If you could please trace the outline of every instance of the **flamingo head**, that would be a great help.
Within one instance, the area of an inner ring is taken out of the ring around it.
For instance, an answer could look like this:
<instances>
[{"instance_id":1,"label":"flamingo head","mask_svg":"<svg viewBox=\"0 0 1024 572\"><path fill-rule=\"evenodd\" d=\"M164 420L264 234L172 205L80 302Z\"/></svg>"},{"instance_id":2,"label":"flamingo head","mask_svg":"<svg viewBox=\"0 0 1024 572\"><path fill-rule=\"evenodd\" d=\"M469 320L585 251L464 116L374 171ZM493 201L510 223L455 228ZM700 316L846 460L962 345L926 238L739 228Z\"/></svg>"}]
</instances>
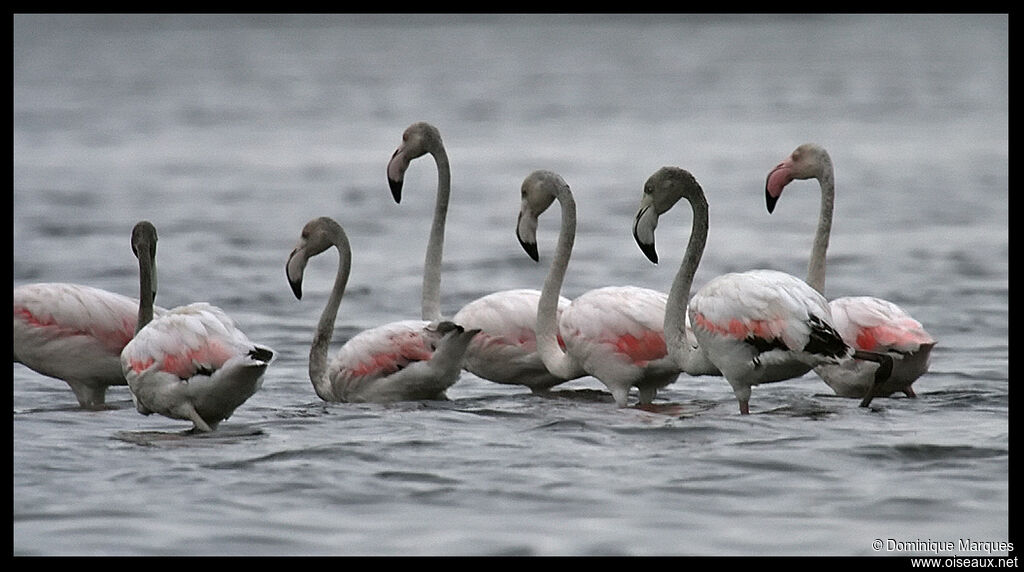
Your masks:
<instances>
[{"instance_id":1,"label":"flamingo head","mask_svg":"<svg viewBox=\"0 0 1024 572\"><path fill-rule=\"evenodd\" d=\"M157 291L156 258L156 250L158 238L155 226L149 220L144 220L137 223L133 228L131 238L131 245L134 255L142 262L147 263L152 270L151 275L150 287L154 298Z\"/></svg>"},{"instance_id":2,"label":"flamingo head","mask_svg":"<svg viewBox=\"0 0 1024 572\"><path fill-rule=\"evenodd\" d=\"M654 263L659 262L655 246L655 232L660 216L669 210L681 199L685 198L690 201L703 200L703 192L693 175L686 170L676 167L663 167L649 177L645 183L641 202L634 219L633 234L635 240L643 253Z\"/></svg>"},{"instance_id":3,"label":"flamingo head","mask_svg":"<svg viewBox=\"0 0 1024 572\"><path fill-rule=\"evenodd\" d=\"M439 130L431 124L424 122L418 122L409 126L403 133L402 142L395 151L388 163L387 170L387 177L392 194L396 203L400 204L404 175L412 160L422 156L427 153L434 153L436 149L444 148Z\"/></svg>"},{"instance_id":4,"label":"flamingo head","mask_svg":"<svg viewBox=\"0 0 1024 572\"><path fill-rule=\"evenodd\" d=\"M539 261L536 236L539 216L549 208L559 194L568 190L568 185L559 175L551 171L539 170L533 172L524 179L521 188L521 207L518 217L516 229L517 238L528 255L535 261Z\"/></svg>"},{"instance_id":5,"label":"flamingo head","mask_svg":"<svg viewBox=\"0 0 1024 572\"><path fill-rule=\"evenodd\" d=\"M329 217L319 217L308 222L302 229L299 242L291 252L286 263L286 276L293 293L297 299L302 299L302 282L305 268L309 259L323 252L333 245L337 244L344 233L339 224Z\"/></svg>"},{"instance_id":6,"label":"flamingo head","mask_svg":"<svg viewBox=\"0 0 1024 572\"><path fill-rule=\"evenodd\" d=\"M786 185L795 180L801 180L815 178L821 180L827 173L831 171L832 165L830 157L825 149L819 145L812 143L805 143L796 148L790 155L773 169L766 178L765 189L767 212L772 213Z\"/></svg>"}]
</instances>

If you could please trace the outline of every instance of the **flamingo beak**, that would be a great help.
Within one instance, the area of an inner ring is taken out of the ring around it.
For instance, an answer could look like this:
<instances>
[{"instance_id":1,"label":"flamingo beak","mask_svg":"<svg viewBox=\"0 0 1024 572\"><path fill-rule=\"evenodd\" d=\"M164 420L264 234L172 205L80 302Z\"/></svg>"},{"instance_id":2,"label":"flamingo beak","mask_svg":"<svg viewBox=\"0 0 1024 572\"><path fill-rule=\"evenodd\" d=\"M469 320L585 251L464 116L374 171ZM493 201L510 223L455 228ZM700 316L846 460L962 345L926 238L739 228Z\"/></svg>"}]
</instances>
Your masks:
<instances>
[{"instance_id":1,"label":"flamingo beak","mask_svg":"<svg viewBox=\"0 0 1024 572\"><path fill-rule=\"evenodd\" d=\"M635 217L633 228L633 236L640 249L650 261L656 264L658 263L658 257L655 245L655 231L658 220L658 215L652 204L642 204Z\"/></svg>"},{"instance_id":2,"label":"flamingo beak","mask_svg":"<svg viewBox=\"0 0 1024 572\"><path fill-rule=\"evenodd\" d=\"M536 231L538 222L536 218L529 214L528 211L521 210L518 217L516 232L517 238L519 242L528 255L535 261L539 261L539 255L536 238Z\"/></svg>"},{"instance_id":3,"label":"flamingo beak","mask_svg":"<svg viewBox=\"0 0 1024 572\"><path fill-rule=\"evenodd\" d=\"M776 166L766 177L765 189L766 205L768 212L772 213L780 197L785 186L794 180L792 169L792 162L788 160Z\"/></svg>"},{"instance_id":4,"label":"flamingo beak","mask_svg":"<svg viewBox=\"0 0 1024 572\"><path fill-rule=\"evenodd\" d=\"M403 152L403 147L400 146L393 154L387 166L387 176L390 189L393 197L396 203L401 203L402 188L404 180L404 174L409 165L409 160L405 156Z\"/></svg>"},{"instance_id":5,"label":"flamingo beak","mask_svg":"<svg viewBox=\"0 0 1024 572\"><path fill-rule=\"evenodd\" d=\"M304 269L308 260L303 248L297 246L291 253L286 264L286 276L293 293L297 299L301 300L302 296L302 284Z\"/></svg>"}]
</instances>

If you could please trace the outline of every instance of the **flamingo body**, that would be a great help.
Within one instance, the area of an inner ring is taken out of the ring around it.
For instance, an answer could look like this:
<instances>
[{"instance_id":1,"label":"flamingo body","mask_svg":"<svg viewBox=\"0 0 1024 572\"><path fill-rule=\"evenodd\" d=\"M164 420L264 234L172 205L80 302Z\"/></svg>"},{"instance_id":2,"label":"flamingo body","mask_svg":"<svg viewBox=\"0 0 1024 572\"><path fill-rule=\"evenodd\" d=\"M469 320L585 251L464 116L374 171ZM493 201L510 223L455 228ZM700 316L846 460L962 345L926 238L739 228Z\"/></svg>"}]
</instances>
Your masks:
<instances>
[{"instance_id":1,"label":"flamingo body","mask_svg":"<svg viewBox=\"0 0 1024 572\"><path fill-rule=\"evenodd\" d=\"M837 363L852 357L853 350L844 342L832 323L831 313L825 298L801 280L788 274L771 270L754 270L722 275L710 281L691 298L688 310L694 333L700 346L708 355L730 384L740 404L741 413L749 413L749 399L752 386L799 377L819 365Z\"/></svg>"},{"instance_id":2,"label":"flamingo body","mask_svg":"<svg viewBox=\"0 0 1024 572\"><path fill-rule=\"evenodd\" d=\"M404 320L365 330L348 340L328 363L328 347L332 339L335 322L351 269L351 247L343 228L330 217L319 217L308 222L303 228L300 240L289 256L286 266L286 275L296 297L301 299L304 270L309 259L334 246L341 256L334 284L320 319L309 354L309 377L318 396L326 402L388 402L412 400L446 399L445 391L459 379L467 346L479 330L468 330L449 321Z\"/></svg>"},{"instance_id":3,"label":"flamingo body","mask_svg":"<svg viewBox=\"0 0 1024 572\"><path fill-rule=\"evenodd\" d=\"M215 428L258 390L262 383L262 377L274 353L270 349L254 344L221 309L206 303L195 303L172 309L148 324L125 347L121 355L122 368L138 411L146 415L156 413L170 418L193 421L197 429L208 431Z\"/></svg>"},{"instance_id":4,"label":"flamingo body","mask_svg":"<svg viewBox=\"0 0 1024 572\"><path fill-rule=\"evenodd\" d=\"M545 365L556 376L565 377L589 374L602 382L611 393L618 407L626 407L631 386L638 388L640 406L650 406L659 389L675 381L681 370L667 352L663 331L667 295L656 291L630 286L605 287L589 291L574 299L558 318L556 314L560 290L568 266L576 231L576 207L570 188L560 176L550 171L538 170L527 176L522 185L522 202L517 227L517 235L525 250L534 260L538 259L536 237L537 219L556 199L561 205L561 223L558 241L537 309L536 326L538 350ZM564 343L564 349L557 343L560 338Z\"/></svg>"},{"instance_id":5,"label":"flamingo body","mask_svg":"<svg viewBox=\"0 0 1024 572\"><path fill-rule=\"evenodd\" d=\"M875 297L856 296L835 299L831 304L836 324L845 341L855 349L888 355L892 362L892 371L888 379L872 379L875 373L886 374L875 362L859 360L835 366L818 367L815 371L836 394L847 397L864 397L867 404L873 396L888 396L899 391L914 398L913 382L928 370L931 351L936 342L915 319L895 304ZM817 179L821 194L819 217L808 266L807 284L824 293L826 273L826 255L830 236L835 196L834 169L830 155L822 146L805 142L768 173L765 184L766 205L769 213L773 211L785 187L794 180Z\"/></svg>"},{"instance_id":6,"label":"flamingo body","mask_svg":"<svg viewBox=\"0 0 1024 572\"><path fill-rule=\"evenodd\" d=\"M542 392L553 386L583 374L582 370L569 377L562 377L551 374L544 365L536 350L535 319L539 291L519 289L489 294L466 305L451 320L467 329L480 331L470 342L464 356L463 368L485 380L503 384L523 385L535 392ZM440 299L440 277L445 224L451 188L450 164L439 130L428 122L416 122L403 131L402 141L388 162L387 176L394 200L400 203L405 174L414 159L428 154L434 157L438 175L435 205L424 268L421 317L425 320L437 321L442 319Z\"/></svg>"},{"instance_id":7,"label":"flamingo body","mask_svg":"<svg viewBox=\"0 0 1024 572\"><path fill-rule=\"evenodd\" d=\"M488 294L465 305L451 320L466 328L482 330L470 343L464 361L464 369L483 379L502 384L523 385L535 392L543 391L568 380L551 374L545 366L537 350L535 327L540 291L533 289L515 289ZM559 320L562 313L570 304L570 299L559 297L557 315Z\"/></svg>"},{"instance_id":8,"label":"flamingo body","mask_svg":"<svg viewBox=\"0 0 1024 572\"><path fill-rule=\"evenodd\" d=\"M637 387L643 397L641 402L647 405L657 390L674 382L680 373L675 363L668 358L663 326L667 294L649 289L630 286L609 286L588 291L575 299L563 313L559 325L568 352L592 375L604 382L619 403L623 400L630 387Z\"/></svg>"},{"instance_id":9,"label":"flamingo body","mask_svg":"<svg viewBox=\"0 0 1024 572\"><path fill-rule=\"evenodd\" d=\"M459 379L461 368L461 357L472 337L450 322L433 323L421 320L403 320L360 332L339 349L329 367L331 400L349 402L389 402L413 400L447 400L445 391Z\"/></svg>"},{"instance_id":10,"label":"flamingo body","mask_svg":"<svg viewBox=\"0 0 1024 572\"><path fill-rule=\"evenodd\" d=\"M836 328L845 340L856 349L890 354L893 358L893 371L889 378L876 386L874 379L878 364L869 361L853 360L844 364L819 366L815 370L838 396L863 398L873 386L875 396L886 397L894 393L903 392L910 396L914 395L911 384L928 370L931 351L936 342L919 322L894 303L879 298L867 296L852 296L833 299L830 304Z\"/></svg>"},{"instance_id":11,"label":"flamingo body","mask_svg":"<svg viewBox=\"0 0 1024 572\"><path fill-rule=\"evenodd\" d=\"M193 431L211 432L260 388L263 374L274 356L272 349L252 343L223 310L204 302L177 307L154 316L153 300L156 294L156 229L149 221L141 221L132 230L132 249L139 261L140 277L140 298L135 336L123 349L120 356L121 366L137 410L144 415L155 413L170 418L193 421Z\"/></svg>"},{"instance_id":12,"label":"flamingo body","mask_svg":"<svg viewBox=\"0 0 1024 572\"><path fill-rule=\"evenodd\" d=\"M127 385L120 363L120 352L133 337L138 311L138 300L93 287L67 283L40 283L21 286L14 289L13 362L22 364L43 375L64 380L72 389L80 405L87 408L101 408L104 404L108 386Z\"/></svg>"}]
</instances>

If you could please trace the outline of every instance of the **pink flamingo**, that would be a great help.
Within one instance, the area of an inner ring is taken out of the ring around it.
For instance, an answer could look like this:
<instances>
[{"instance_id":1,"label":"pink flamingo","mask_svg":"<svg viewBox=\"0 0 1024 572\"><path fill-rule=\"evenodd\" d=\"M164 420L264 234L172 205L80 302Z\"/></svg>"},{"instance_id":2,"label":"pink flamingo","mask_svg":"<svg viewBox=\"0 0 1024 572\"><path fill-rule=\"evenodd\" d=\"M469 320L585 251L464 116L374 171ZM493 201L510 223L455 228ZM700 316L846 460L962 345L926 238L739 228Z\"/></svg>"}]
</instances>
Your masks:
<instances>
[{"instance_id":1,"label":"pink flamingo","mask_svg":"<svg viewBox=\"0 0 1024 572\"><path fill-rule=\"evenodd\" d=\"M568 265L575 237L576 223L575 202L569 185L555 172L540 170L528 175L522 185L522 203L517 226L517 236L529 255L538 261L536 234L539 216L557 199L561 209L561 226L555 251L537 308L536 319L537 348L546 367L555 376L569 378L581 370L602 382L610 391L618 407L626 407L630 387L638 387L640 407L649 408L659 389L675 381L681 370L667 352L663 328L667 296L661 292L632 286L604 287L588 291L573 300L558 319L559 295ZM559 339L564 340L564 350L559 343Z\"/></svg>"},{"instance_id":2,"label":"pink flamingo","mask_svg":"<svg viewBox=\"0 0 1024 572\"><path fill-rule=\"evenodd\" d=\"M665 313L665 333L672 354L682 367L694 352L688 352L683 312L687 313L700 349L728 381L738 401L741 414L748 414L752 386L799 377L819 364L844 362L854 353L831 325L832 318L825 298L801 280L787 274L770 270L754 270L717 276L692 295L687 306L686 299L707 233L707 209L703 193L693 176L681 169L663 168L648 179L634 225L634 237L647 257L656 263L654 233L659 217L673 207L681 197L687 197L694 210L694 228Z\"/></svg>"},{"instance_id":3,"label":"pink flamingo","mask_svg":"<svg viewBox=\"0 0 1024 572\"><path fill-rule=\"evenodd\" d=\"M838 297L830 302L835 327L847 343L856 349L890 354L893 359L892 374L883 380L875 380L877 364L870 361L857 360L816 367L815 372L840 396L864 398L865 405L874 397L886 397L898 391L915 398L912 384L928 370L931 351L936 342L917 320L894 303L871 296ZM765 185L767 209L772 212L786 185L796 179L817 179L821 192L819 219L808 267L807 283L820 293L825 293L826 256L830 235L835 193L833 163L827 151L818 144L808 143L800 146L768 174Z\"/></svg>"},{"instance_id":4,"label":"pink flamingo","mask_svg":"<svg viewBox=\"0 0 1024 572\"><path fill-rule=\"evenodd\" d=\"M479 331L465 329L447 321L407 320L395 322L363 331L346 342L328 365L328 347L331 341L337 313L349 278L351 266L351 248L348 238L341 226L331 218L322 217L311 220L304 226L299 243L291 253L286 264L286 274L295 296L301 300L303 274L308 260L333 246L339 251L340 261L334 284L319 321L309 355L309 375L315 391L322 400L333 402L388 402L412 400L446 399L445 391L459 379L463 356L470 341Z\"/></svg>"},{"instance_id":5,"label":"pink flamingo","mask_svg":"<svg viewBox=\"0 0 1024 572\"><path fill-rule=\"evenodd\" d=\"M120 363L121 351L134 335L138 311L138 300L93 287L67 283L41 283L21 286L14 289L13 361L24 365L40 374L63 380L71 387L81 407L89 409L106 409L105 397L108 387L127 385ZM162 313L163 308L155 308L155 312Z\"/></svg>"},{"instance_id":6,"label":"pink flamingo","mask_svg":"<svg viewBox=\"0 0 1024 572\"><path fill-rule=\"evenodd\" d=\"M138 306L136 334L125 346L120 357L122 369L138 411L145 415L156 413L170 418L193 421L192 431L211 432L260 388L263 374L275 354L270 348L252 343L223 310L204 302L173 308L154 318L153 304L156 293L155 259L157 239L156 228L149 221L141 221L133 228L132 249L140 263L140 302Z\"/></svg>"},{"instance_id":7,"label":"pink flamingo","mask_svg":"<svg viewBox=\"0 0 1024 572\"><path fill-rule=\"evenodd\" d=\"M525 386L538 394L558 384L585 375L582 370L572 372L569 377L560 377L549 373L537 351L534 328L540 291L533 289L514 289L489 294L467 304L452 317L452 321L466 328L481 330L471 341L464 357L463 368L481 378L495 383ZM389 184L395 201L400 203L405 171L413 160L428 153L434 157L438 172L436 203L425 262L422 297L422 319L435 321L441 319L440 300L440 274L446 215L450 192L450 165L439 130L429 123L419 122L408 127L403 134L403 140L390 159L387 170ZM558 313L570 304L568 299L560 296Z\"/></svg>"}]
</instances>

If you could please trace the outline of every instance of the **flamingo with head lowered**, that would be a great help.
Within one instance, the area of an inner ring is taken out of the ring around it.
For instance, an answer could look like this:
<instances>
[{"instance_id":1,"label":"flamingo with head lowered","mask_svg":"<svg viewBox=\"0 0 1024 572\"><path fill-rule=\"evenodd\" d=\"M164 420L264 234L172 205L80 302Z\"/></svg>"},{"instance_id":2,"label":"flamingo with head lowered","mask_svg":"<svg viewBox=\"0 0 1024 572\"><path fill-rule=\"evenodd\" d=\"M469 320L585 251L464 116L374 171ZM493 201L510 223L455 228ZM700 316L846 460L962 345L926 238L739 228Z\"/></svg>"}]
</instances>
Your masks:
<instances>
[{"instance_id":1,"label":"flamingo with head lowered","mask_svg":"<svg viewBox=\"0 0 1024 572\"><path fill-rule=\"evenodd\" d=\"M309 376L317 395L326 402L385 402L447 399L446 390L459 379L463 356L470 341L478 332L465 329L449 321L406 320L394 322L360 332L340 347L332 360L328 361L328 348L332 338L337 313L350 275L352 254L348 238L341 226L330 217L320 217L310 221L303 227L299 242L289 256L286 265L286 275L296 298L301 299L303 274L308 260L332 247L338 249L340 260L334 284L317 326L309 356Z\"/></svg>"},{"instance_id":2,"label":"flamingo with head lowered","mask_svg":"<svg viewBox=\"0 0 1024 572\"><path fill-rule=\"evenodd\" d=\"M195 303L174 308L154 317L153 305L157 283L155 262L157 235L154 224L142 220L133 228L131 245L140 267L140 299L135 337L124 347L120 357L122 368L138 411L145 415L156 413L169 418L192 421L192 431L212 432L261 387L263 376L275 353L270 348L252 342L223 310L207 303Z\"/></svg>"},{"instance_id":3,"label":"flamingo with head lowered","mask_svg":"<svg viewBox=\"0 0 1024 572\"><path fill-rule=\"evenodd\" d=\"M839 396L863 398L866 404L874 397L887 397L899 391L914 398L912 384L928 370L931 352L936 342L917 320L894 303L873 296L851 296L833 299L830 303L836 329L847 343L856 349L885 353L893 358L892 373L884 379L876 380L877 364L871 361L855 360L837 364L821 365L814 370ZM826 255L830 236L835 194L833 163L827 151L820 145L808 143L799 146L767 175L765 187L767 210L772 213L786 185L797 179L817 179L821 192L819 219L809 262L807 283L820 293L825 293Z\"/></svg>"},{"instance_id":4,"label":"flamingo with head lowered","mask_svg":"<svg viewBox=\"0 0 1024 572\"><path fill-rule=\"evenodd\" d=\"M548 371L538 353L535 331L537 305L541 294L539 290L522 288L491 293L466 304L452 317L452 321L467 329L475 329L480 331L471 341L464 357L464 369L483 379L501 384L525 386L535 393L541 393L556 385L586 374L580 369L559 376ZM426 320L440 320L442 316L440 298L441 265L447 210L451 188L451 175L448 157L438 128L426 122L417 122L408 127L403 134L402 142L390 159L387 170L389 184L395 201L401 201L405 173L413 160L427 154L434 157L438 173L435 210L429 238L424 271L422 297L422 318ZM558 314L570 304L568 298L559 297Z\"/></svg>"},{"instance_id":5,"label":"flamingo with head lowered","mask_svg":"<svg viewBox=\"0 0 1024 572\"><path fill-rule=\"evenodd\" d=\"M686 300L707 234L707 204L702 190L691 174L681 169L667 167L659 170L647 180L634 224L634 237L641 249L653 263L657 261L654 236L659 217L670 209L682 198L688 198L694 212L694 222L686 253L674 283L665 318L665 333L670 353L682 367L694 355L687 344L684 311L688 314L699 348L728 381L738 402L741 414L748 414L752 386L799 377L821 364L840 363L850 359L854 352L835 330L827 303L821 295L799 279L779 271L761 270L725 274L713 279ZM886 362L885 356L870 356L866 352L862 355Z\"/></svg>"}]
</instances>

